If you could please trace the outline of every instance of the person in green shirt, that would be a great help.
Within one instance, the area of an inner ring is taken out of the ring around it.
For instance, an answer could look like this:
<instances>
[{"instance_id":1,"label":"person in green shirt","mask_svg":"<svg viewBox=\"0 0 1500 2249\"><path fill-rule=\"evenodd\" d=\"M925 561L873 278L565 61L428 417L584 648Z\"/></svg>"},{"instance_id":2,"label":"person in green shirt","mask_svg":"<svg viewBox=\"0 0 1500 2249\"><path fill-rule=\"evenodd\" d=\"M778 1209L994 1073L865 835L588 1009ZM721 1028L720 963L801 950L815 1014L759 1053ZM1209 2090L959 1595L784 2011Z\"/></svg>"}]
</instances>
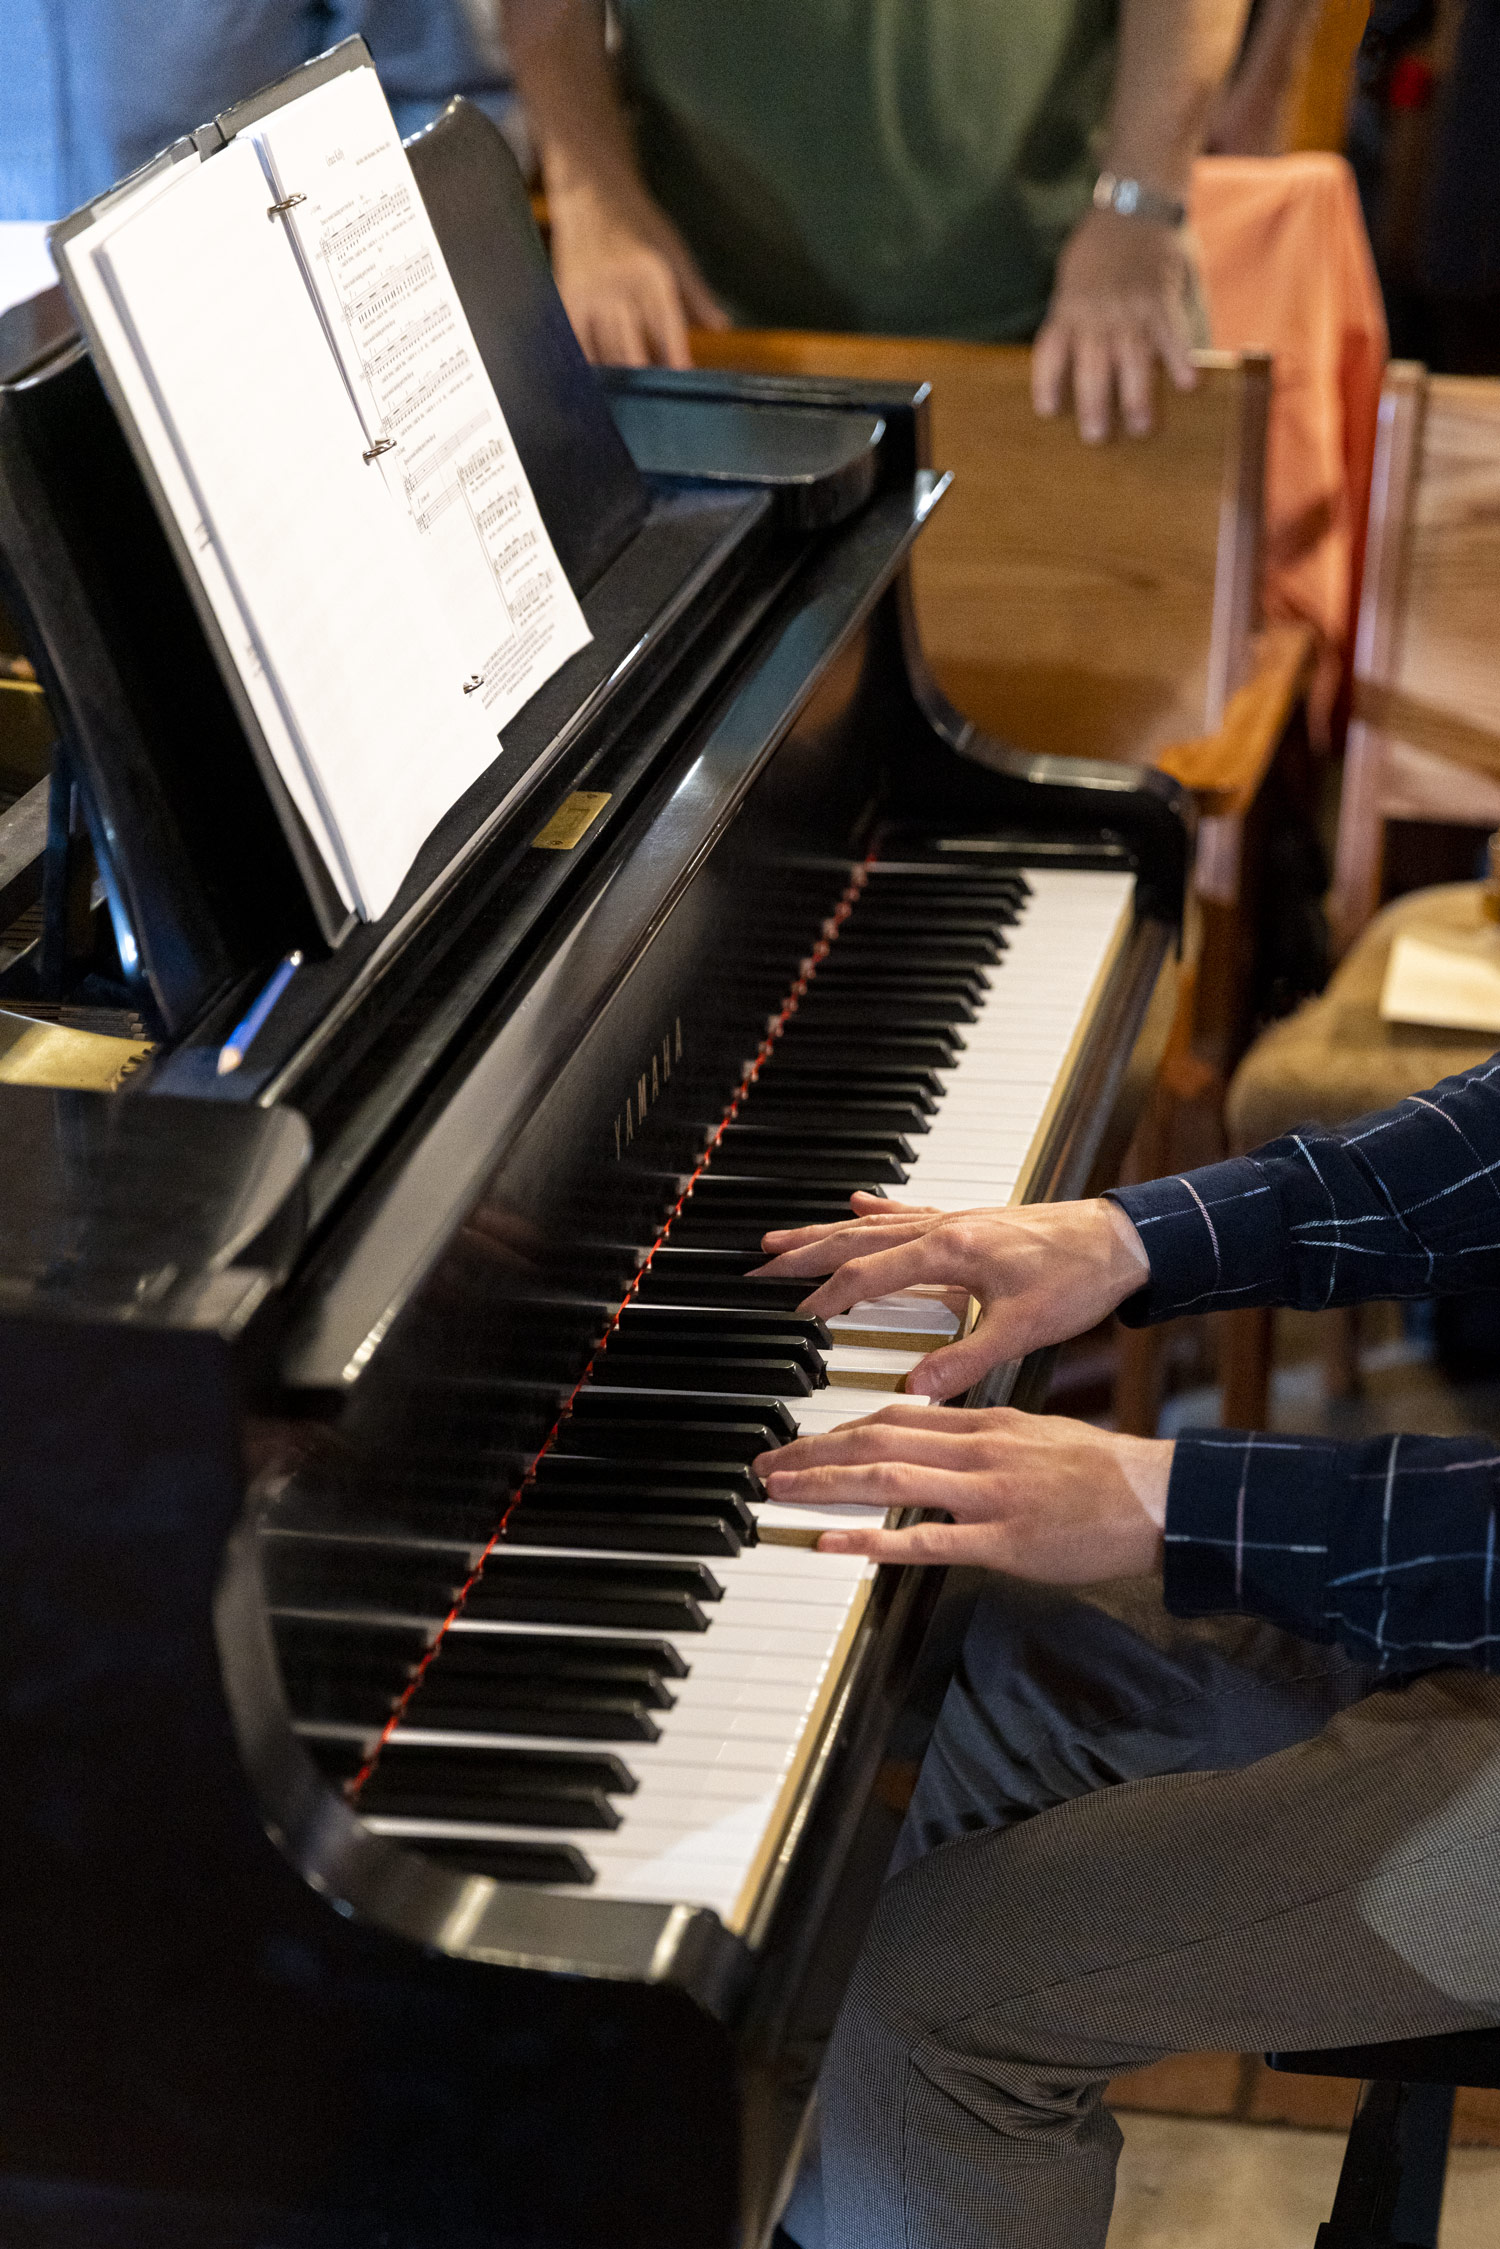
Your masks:
<instances>
[{"instance_id":1,"label":"person in green shirt","mask_svg":"<svg viewBox=\"0 0 1500 2249\"><path fill-rule=\"evenodd\" d=\"M1059 412L1071 394L1085 438L1106 436L1116 400L1128 430L1149 427L1154 363L1187 389L1198 299L1181 216L1192 158L1239 44L1245 0L617 0L618 57L608 56L604 0L504 0L505 34L542 163L558 286L585 349L598 361L689 365L689 326L740 323L1016 341L1034 338L1033 387L1039 411Z\"/></svg>"}]
</instances>

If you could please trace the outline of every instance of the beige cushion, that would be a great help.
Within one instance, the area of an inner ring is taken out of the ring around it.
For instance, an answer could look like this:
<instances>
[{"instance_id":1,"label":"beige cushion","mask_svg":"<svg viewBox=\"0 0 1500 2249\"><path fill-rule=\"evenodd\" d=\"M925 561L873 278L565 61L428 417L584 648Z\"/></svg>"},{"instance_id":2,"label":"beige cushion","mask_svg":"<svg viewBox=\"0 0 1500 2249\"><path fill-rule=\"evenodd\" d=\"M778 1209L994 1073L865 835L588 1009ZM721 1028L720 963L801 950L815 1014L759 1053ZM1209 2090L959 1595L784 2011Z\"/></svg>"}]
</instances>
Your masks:
<instances>
[{"instance_id":1,"label":"beige cushion","mask_svg":"<svg viewBox=\"0 0 1500 2249\"><path fill-rule=\"evenodd\" d=\"M1397 933L1409 932L1439 939L1456 931L1471 932L1483 925L1479 883L1431 887L1396 900L1373 919L1336 970L1325 992L1259 1036L1232 1078L1225 1107L1231 1148L1241 1153L1307 1122L1339 1126L1367 1112L1384 1108L1448 1075L1481 1064L1496 1050L1496 1041L1478 1034L1383 1022L1378 1011L1389 951Z\"/></svg>"}]
</instances>

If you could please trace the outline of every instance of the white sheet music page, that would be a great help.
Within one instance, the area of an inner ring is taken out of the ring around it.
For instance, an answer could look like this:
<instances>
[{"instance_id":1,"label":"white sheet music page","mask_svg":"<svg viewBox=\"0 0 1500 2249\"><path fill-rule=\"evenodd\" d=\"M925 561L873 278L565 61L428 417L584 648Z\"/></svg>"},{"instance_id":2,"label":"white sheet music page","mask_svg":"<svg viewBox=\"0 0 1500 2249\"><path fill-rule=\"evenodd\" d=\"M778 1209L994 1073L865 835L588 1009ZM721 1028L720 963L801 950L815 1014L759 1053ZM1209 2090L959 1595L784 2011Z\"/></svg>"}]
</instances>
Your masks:
<instances>
[{"instance_id":1,"label":"white sheet music page","mask_svg":"<svg viewBox=\"0 0 1500 2249\"><path fill-rule=\"evenodd\" d=\"M247 698L284 784L325 863L346 908L353 910L356 899L274 684L262 664L249 625L219 559L191 483L180 462L146 374L135 355L98 256L120 226L176 181L180 168L150 176L133 191L110 202L89 227L70 237L60 250L64 274L102 363L117 389L145 447L163 497L192 556L217 625L233 655ZM198 159L182 160L195 170Z\"/></svg>"},{"instance_id":2,"label":"white sheet music page","mask_svg":"<svg viewBox=\"0 0 1500 2249\"><path fill-rule=\"evenodd\" d=\"M346 71L266 117L251 129L372 446L384 446L378 468L402 499L439 582L474 694L498 732L590 634L536 504L373 67Z\"/></svg>"},{"instance_id":3,"label":"white sheet music page","mask_svg":"<svg viewBox=\"0 0 1500 2249\"><path fill-rule=\"evenodd\" d=\"M266 182L256 148L240 140L173 183L114 232L98 258L266 673L273 681L361 912L374 919L388 907L426 834L495 756L495 732L467 685L436 583L402 504L365 460L366 438L281 222L269 218Z\"/></svg>"}]
</instances>

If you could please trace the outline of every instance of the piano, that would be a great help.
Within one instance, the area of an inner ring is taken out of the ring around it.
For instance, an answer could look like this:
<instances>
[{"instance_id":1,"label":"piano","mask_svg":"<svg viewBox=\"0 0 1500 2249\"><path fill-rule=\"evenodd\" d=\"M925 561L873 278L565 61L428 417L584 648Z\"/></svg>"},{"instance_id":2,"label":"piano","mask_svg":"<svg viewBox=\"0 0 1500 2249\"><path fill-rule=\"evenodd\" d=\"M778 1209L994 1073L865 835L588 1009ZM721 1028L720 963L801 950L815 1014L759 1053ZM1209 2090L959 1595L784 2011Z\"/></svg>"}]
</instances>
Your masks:
<instances>
[{"instance_id":1,"label":"piano","mask_svg":"<svg viewBox=\"0 0 1500 2249\"><path fill-rule=\"evenodd\" d=\"M799 1288L752 1277L767 1226L839 1217L857 1187L948 1207L1075 1195L1118 1153L1172 963L1190 833L1182 798L1156 773L1013 753L976 733L934 689L914 633L905 564L945 481L932 469L921 389L586 369L568 333L518 177L492 127L460 101L409 152L593 640L528 706L379 923L330 929L274 804L243 707L60 291L0 322L0 584L59 727L36 883L42 933L0 972L0 1005L146 1034L154 1053L117 1093L0 1085L0 1774L0 2241L66 2249L760 2249L775 2225L825 2036L963 1629L964 1586L814 1551L819 1518L768 1505L750 1463L767 1448L886 1403L959 1311L941 1298L897 1297L827 1327L797 1311ZM237 1074L215 1075L218 1045L291 945L308 960ZM972 1402L1040 1401L1044 1367L996 1375ZM241 129L253 102L202 129L205 152Z\"/></svg>"}]
</instances>

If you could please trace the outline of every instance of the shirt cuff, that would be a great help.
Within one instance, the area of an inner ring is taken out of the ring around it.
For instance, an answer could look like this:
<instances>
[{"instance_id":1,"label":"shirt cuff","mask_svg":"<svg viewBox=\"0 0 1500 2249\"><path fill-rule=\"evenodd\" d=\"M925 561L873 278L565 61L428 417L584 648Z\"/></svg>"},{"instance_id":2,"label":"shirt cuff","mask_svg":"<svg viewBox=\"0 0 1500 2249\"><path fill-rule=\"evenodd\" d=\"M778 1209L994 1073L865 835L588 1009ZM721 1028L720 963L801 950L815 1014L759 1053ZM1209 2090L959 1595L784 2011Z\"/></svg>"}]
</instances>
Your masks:
<instances>
[{"instance_id":1,"label":"shirt cuff","mask_svg":"<svg viewBox=\"0 0 1500 2249\"><path fill-rule=\"evenodd\" d=\"M1336 1637L1325 1616L1330 1541L1339 1488L1338 1447L1331 1443L1251 1432L1215 1429L1186 1431L1177 1438L1168 1494L1164 1554L1164 1599L1169 1612L1181 1616L1235 1612L1254 1613L1310 1641L1327 1642Z\"/></svg>"},{"instance_id":2,"label":"shirt cuff","mask_svg":"<svg viewBox=\"0 0 1500 2249\"><path fill-rule=\"evenodd\" d=\"M1142 1185L1112 1188L1108 1193L1134 1223L1151 1264L1151 1280L1119 1307L1119 1318L1132 1327L1191 1313L1262 1305L1276 1302L1285 1285L1286 1242L1275 1193L1263 1169L1250 1158L1238 1158Z\"/></svg>"}]
</instances>

